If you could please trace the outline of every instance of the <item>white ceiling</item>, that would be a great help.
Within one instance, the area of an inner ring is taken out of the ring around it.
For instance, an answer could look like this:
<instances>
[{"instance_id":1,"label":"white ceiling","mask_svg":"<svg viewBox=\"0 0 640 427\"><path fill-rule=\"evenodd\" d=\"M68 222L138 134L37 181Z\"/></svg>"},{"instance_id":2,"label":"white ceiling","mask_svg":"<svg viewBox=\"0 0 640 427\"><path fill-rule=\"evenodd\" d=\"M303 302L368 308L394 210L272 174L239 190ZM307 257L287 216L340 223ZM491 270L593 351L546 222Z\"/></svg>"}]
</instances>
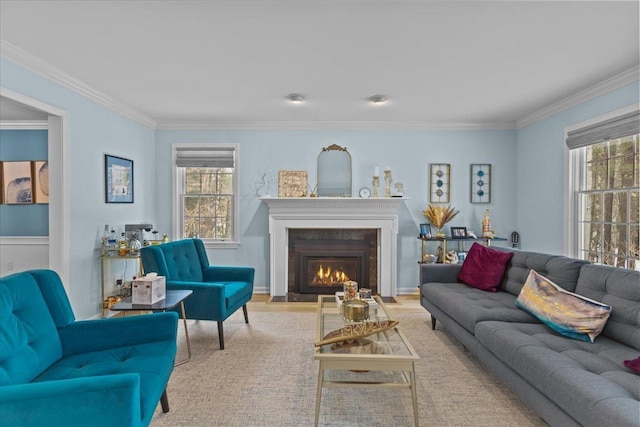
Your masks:
<instances>
[{"instance_id":1,"label":"white ceiling","mask_svg":"<svg viewBox=\"0 0 640 427\"><path fill-rule=\"evenodd\" d=\"M639 1L610 2L477 1L327 0L249 1L0 1L0 38L82 81L93 88L145 114L159 123L195 122L248 124L255 123L385 123L398 125L509 124L613 76L639 66ZM283 98L292 91L304 94L309 101L293 106ZM373 94L386 94L390 101L379 107L365 102Z\"/></svg>"}]
</instances>

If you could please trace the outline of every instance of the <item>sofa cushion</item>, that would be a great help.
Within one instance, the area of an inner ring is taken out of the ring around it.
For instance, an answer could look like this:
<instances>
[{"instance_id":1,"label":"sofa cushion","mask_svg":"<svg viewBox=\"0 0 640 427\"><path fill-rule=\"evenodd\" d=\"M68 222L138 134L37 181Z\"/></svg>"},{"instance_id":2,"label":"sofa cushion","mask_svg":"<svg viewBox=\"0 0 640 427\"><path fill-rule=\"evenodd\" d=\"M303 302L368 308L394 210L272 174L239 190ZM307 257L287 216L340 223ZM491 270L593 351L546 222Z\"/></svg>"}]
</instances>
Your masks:
<instances>
[{"instance_id":1,"label":"sofa cushion","mask_svg":"<svg viewBox=\"0 0 640 427\"><path fill-rule=\"evenodd\" d=\"M95 376L134 373L140 375L140 382L141 414L147 414L154 411L158 401L171 374L176 349L174 341L160 341L151 343L142 344L74 355L62 359L56 363L34 380L34 382L39 382Z\"/></svg>"},{"instance_id":2,"label":"sofa cushion","mask_svg":"<svg viewBox=\"0 0 640 427\"><path fill-rule=\"evenodd\" d=\"M532 314L552 329L568 337L580 340L593 342L603 329L611 311L611 306L606 305L579 295L564 290L548 279L532 270L516 301L516 305Z\"/></svg>"},{"instance_id":3,"label":"sofa cushion","mask_svg":"<svg viewBox=\"0 0 640 427\"><path fill-rule=\"evenodd\" d=\"M554 332L542 324L530 324L488 321L479 323L476 327L476 339L497 358L516 372L526 381L556 404L582 425L589 426L615 425L620 426L636 425L640 417L640 389L637 376L623 366L622 361L636 356L638 351L601 335L594 344L567 338Z\"/></svg>"},{"instance_id":4,"label":"sofa cushion","mask_svg":"<svg viewBox=\"0 0 640 427\"><path fill-rule=\"evenodd\" d=\"M458 277L459 281L479 289L494 292L501 282L507 264L513 255L512 253L499 251L489 248L475 242L470 249L465 259Z\"/></svg>"},{"instance_id":5,"label":"sofa cushion","mask_svg":"<svg viewBox=\"0 0 640 427\"><path fill-rule=\"evenodd\" d=\"M422 295L430 302L452 318L473 335L477 323L481 321L494 320L517 322L533 322L538 323L537 319L526 312L516 307L515 302L516 297L506 292L491 293L473 288L461 283L429 283L421 287Z\"/></svg>"},{"instance_id":6,"label":"sofa cushion","mask_svg":"<svg viewBox=\"0 0 640 427\"><path fill-rule=\"evenodd\" d=\"M610 317L601 335L612 338L640 350L640 272L605 266L587 265L582 268L577 284L576 292L589 298L600 301L613 307Z\"/></svg>"},{"instance_id":7,"label":"sofa cushion","mask_svg":"<svg viewBox=\"0 0 640 427\"><path fill-rule=\"evenodd\" d=\"M638 373L640 373L640 355L638 358L631 360L626 360L623 362L626 367Z\"/></svg>"},{"instance_id":8,"label":"sofa cushion","mask_svg":"<svg viewBox=\"0 0 640 427\"><path fill-rule=\"evenodd\" d=\"M62 348L56 326L37 283L32 275L24 273L3 277L0 282L0 385L20 384L30 382L62 356Z\"/></svg>"},{"instance_id":9,"label":"sofa cushion","mask_svg":"<svg viewBox=\"0 0 640 427\"><path fill-rule=\"evenodd\" d=\"M510 261L503 281L499 288L512 294L517 296L525 282L531 269L548 278L561 287L571 292L575 291L581 267L589 262L566 257L508 249L514 254ZM496 248L496 250L508 250L501 248Z\"/></svg>"}]
</instances>

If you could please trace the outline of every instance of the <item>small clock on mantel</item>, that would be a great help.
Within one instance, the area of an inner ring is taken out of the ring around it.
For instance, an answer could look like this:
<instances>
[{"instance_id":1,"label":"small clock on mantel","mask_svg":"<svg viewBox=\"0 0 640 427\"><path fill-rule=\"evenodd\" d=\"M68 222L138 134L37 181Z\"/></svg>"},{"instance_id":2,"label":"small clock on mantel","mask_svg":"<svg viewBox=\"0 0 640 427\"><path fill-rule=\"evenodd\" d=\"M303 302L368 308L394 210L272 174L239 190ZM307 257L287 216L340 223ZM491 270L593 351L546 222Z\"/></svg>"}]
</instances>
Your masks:
<instances>
[{"instance_id":1,"label":"small clock on mantel","mask_svg":"<svg viewBox=\"0 0 640 427\"><path fill-rule=\"evenodd\" d=\"M369 198L371 195L371 190L367 187L362 187L359 191L359 196L362 198Z\"/></svg>"}]
</instances>

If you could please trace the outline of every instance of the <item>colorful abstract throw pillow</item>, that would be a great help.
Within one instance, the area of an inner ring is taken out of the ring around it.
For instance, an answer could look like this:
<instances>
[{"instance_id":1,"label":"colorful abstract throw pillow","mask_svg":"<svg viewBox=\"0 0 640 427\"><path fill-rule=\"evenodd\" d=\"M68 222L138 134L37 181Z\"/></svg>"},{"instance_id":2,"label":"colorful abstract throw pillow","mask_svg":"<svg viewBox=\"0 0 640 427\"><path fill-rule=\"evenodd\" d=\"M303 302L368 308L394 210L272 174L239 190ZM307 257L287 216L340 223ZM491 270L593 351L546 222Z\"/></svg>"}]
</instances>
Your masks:
<instances>
[{"instance_id":1,"label":"colorful abstract throw pillow","mask_svg":"<svg viewBox=\"0 0 640 427\"><path fill-rule=\"evenodd\" d=\"M500 285L503 276L507 265L514 253L500 251L474 243L467 254L458 276L459 281L475 288L492 292L496 292L496 288Z\"/></svg>"},{"instance_id":2,"label":"colorful abstract throw pillow","mask_svg":"<svg viewBox=\"0 0 640 427\"><path fill-rule=\"evenodd\" d=\"M595 301L577 294L566 291L548 279L531 269L525 284L516 300L516 306L528 312L557 332L568 337L587 342L593 342L603 329L609 317L611 310L611 306Z\"/></svg>"},{"instance_id":3,"label":"colorful abstract throw pillow","mask_svg":"<svg viewBox=\"0 0 640 427\"><path fill-rule=\"evenodd\" d=\"M626 367L640 374L640 357L637 358L632 360L626 360L623 362Z\"/></svg>"}]
</instances>

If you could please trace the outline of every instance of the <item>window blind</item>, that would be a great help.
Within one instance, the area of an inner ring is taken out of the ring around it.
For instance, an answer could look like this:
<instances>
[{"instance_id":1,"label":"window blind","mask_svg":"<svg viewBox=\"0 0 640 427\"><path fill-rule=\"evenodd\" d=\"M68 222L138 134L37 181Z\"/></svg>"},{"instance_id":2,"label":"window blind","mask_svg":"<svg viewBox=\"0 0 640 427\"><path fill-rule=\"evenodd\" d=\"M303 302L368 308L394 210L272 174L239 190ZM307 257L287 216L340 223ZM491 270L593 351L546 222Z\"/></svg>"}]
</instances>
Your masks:
<instances>
[{"instance_id":1,"label":"window blind","mask_svg":"<svg viewBox=\"0 0 640 427\"><path fill-rule=\"evenodd\" d=\"M176 147L176 166L181 167L207 167L230 168L234 167L234 147Z\"/></svg>"},{"instance_id":2,"label":"window blind","mask_svg":"<svg viewBox=\"0 0 640 427\"><path fill-rule=\"evenodd\" d=\"M618 117L610 119L569 132L567 136L566 143L569 149L574 149L613 139L620 138L640 133L640 111L635 111Z\"/></svg>"}]
</instances>

